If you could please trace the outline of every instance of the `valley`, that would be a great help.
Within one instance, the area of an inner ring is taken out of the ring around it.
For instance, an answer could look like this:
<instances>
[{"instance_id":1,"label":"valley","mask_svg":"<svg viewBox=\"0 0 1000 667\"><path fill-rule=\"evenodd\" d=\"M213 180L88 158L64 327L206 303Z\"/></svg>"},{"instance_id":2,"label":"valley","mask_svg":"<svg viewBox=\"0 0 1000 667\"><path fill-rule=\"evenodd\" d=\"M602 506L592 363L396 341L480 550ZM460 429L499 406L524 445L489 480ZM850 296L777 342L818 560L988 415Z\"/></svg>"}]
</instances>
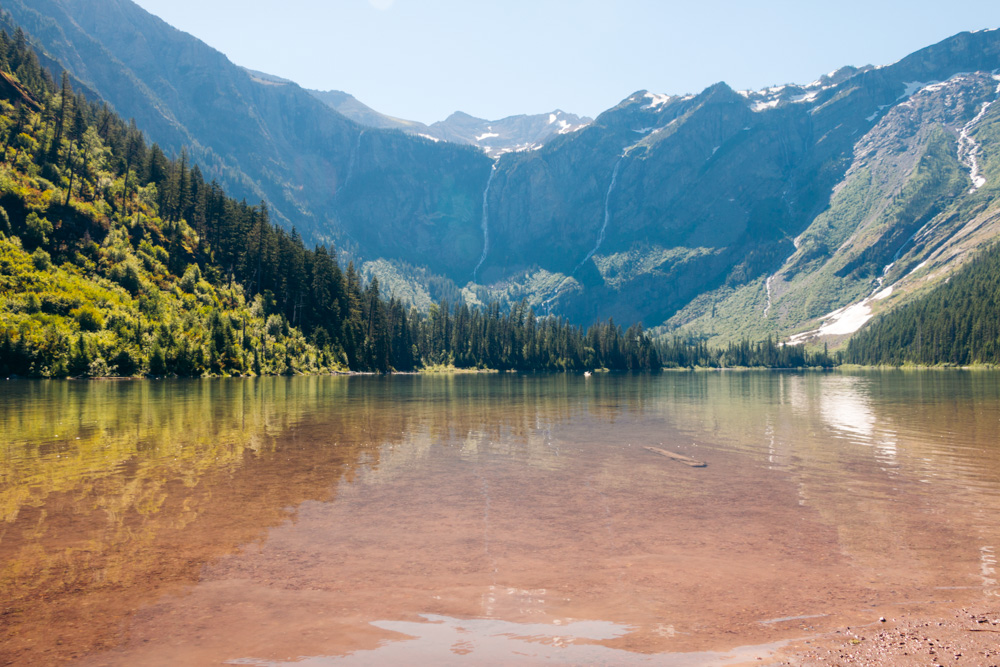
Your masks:
<instances>
[{"instance_id":1,"label":"valley","mask_svg":"<svg viewBox=\"0 0 1000 667\"><path fill-rule=\"evenodd\" d=\"M840 349L863 324L930 291L995 240L998 230L998 160L1000 31L961 33L888 65L840 68L811 82L737 91L721 82L695 94L635 93L593 119L556 112L488 121L457 112L443 122L424 124L383 115L344 92L307 90L286 79L241 67L187 33L181 33L128 1L13 0L5 4L10 25L23 26L53 63L64 63L78 88L106 100L171 155L187 149L192 163L234 197L264 204L277 224L297 230L306 244L328 243L368 281L377 279L385 291L422 310L441 299L474 307L496 302L503 311L523 302L537 312L585 327L602 320L644 324L655 336L707 341L713 347L763 337Z\"/></svg>"}]
</instances>

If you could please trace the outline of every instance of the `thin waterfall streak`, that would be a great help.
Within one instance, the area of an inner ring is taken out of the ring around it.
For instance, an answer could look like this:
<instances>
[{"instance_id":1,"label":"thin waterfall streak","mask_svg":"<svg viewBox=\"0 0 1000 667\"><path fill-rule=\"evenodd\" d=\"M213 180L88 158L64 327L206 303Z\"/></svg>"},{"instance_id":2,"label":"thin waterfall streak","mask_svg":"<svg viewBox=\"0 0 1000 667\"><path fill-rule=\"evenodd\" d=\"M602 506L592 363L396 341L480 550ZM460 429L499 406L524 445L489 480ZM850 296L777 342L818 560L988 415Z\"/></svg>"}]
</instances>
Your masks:
<instances>
[{"instance_id":1,"label":"thin waterfall streak","mask_svg":"<svg viewBox=\"0 0 1000 667\"><path fill-rule=\"evenodd\" d=\"M970 192L978 189L986 184L986 178L981 175L978 157L980 146L970 135L985 115L994 101L984 103L978 114L961 128L958 144L958 159L968 167L973 186ZM997 91L1000 92L1000 86Z\"/></svg>"},{"instance_id":2,"label":"thin waterfall streak","mask_svg":"<svg viewBox=\"0 0 1000 667\"><path fill-rule=\"evenodd\" d=\"M610 184L606 193L604 209L604 219L596 244L574 268L570 274L562 279L550 297L541 303L542 307L546 308L547 314L551 314L551 303L557 298L566 282L589 260L593 257L605 240L607 227L610 221L611 214L610 209L610 201L612 193L616 185L619 172L622 163L628 152L623 152L619 158L614 167Z\"/></svg>"},{"instance_id":3,"label":"thin waterfall streak","mask_svg":"<svg viewBox=\"0 0 1000 667\"><path fill-rule=\"evenodd\" d=\"M489 251L489 230L488 223L489 219L488 202L488 196L492 182L497 170L497 164L494 162L483 193L481 226L484 240L484 247L480 258L473 272L473 283L477 280L478 271L484 262Z\"/></svg>"},{"instance_id":4,"label":"thin waterfall streak","mask_svg":"<svg viewBox=\"0 0 1000 667\"><path fill-rule=\"evenodd\" d=\"M614 168L610 184L606 194L604 212L604 219L596 244L578 264L574 269L573 274L589 260L593 257L605 240L606 232L610 219L611 214L610 209L610 201L612 193L615 188L620 167L626 155L622 153Z\"/></svg>"},{"instance_id":5,"label":"thin waterfall streak","mask_svg":"<svg viewBox=\"0 0 1000 667\"><path fill-rule=\"evenodd\" d=\"M340 190L346 187L350 181L354 173L359 156L362 138L365 132L363 129L358 134L353 151L348 164L348 170L345 178L341 186Z\"/></svg>"}]
</instances>

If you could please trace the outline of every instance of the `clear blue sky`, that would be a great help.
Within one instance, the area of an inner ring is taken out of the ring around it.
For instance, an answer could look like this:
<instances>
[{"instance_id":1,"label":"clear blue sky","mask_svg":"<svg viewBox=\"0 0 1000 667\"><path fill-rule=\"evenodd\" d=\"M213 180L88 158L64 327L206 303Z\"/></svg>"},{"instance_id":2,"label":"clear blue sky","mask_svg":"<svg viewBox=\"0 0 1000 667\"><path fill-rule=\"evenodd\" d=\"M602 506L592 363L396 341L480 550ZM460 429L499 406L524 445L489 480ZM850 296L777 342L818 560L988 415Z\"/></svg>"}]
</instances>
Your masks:
<instances>
[{"instance_id":1,"label":"clear blue sky","mask_svg":"<svg viewBox=\"0 0 1000 667\"><path fill-rule=\"evenodd\" d=\"M458 109L489 120L520 113L540 113L558 109L592 117L639 89L674 94L696 92L719 80L741 90L791 82L806 83L842 65L887 64L960 31L1000 27L1000 0L951 3L916 0L815 2L808 0L694 0L686 2L663 0L182 0L136 0L147 10L225 53L235 63L291 79L308 88L345 90L382 113L432 123Z\"/></svg>"}]
</instances>

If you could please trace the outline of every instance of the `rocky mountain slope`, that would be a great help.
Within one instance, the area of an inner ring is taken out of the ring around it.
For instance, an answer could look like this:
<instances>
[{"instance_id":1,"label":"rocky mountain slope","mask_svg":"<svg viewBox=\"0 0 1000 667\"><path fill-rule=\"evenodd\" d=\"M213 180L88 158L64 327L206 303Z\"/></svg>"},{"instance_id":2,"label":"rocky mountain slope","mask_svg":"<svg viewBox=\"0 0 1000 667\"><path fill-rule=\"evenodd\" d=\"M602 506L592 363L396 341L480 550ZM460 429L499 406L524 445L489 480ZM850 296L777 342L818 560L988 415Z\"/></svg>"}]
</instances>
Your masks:
<instances>
[{"instance_id":1,"label":"rocky mountain slope","mask_svg":"<svg viewBox=\"0 0 1000 667\"><path fill-rule=\"evenodd\" d=\"M721 82L696 95L633 94L580 130L556 135L536 150L505 153L493 161L478 149L357 124L294 84L254 77L202 43L169 27L125 0L7 0L4 7L55 57L168 149L191 145L192 158L239 196L267 199L278 219L297 226L308 239L330 239L365 260L365 272L418 304L448 293L471 302L528 300L535 308L585 322L608 317L726 340L742 335L806 333L838 340L856 321L944 278L969 252L995 236L998 137L995 72L1000 71L1000 31L965 32L884 67L843 68L806 85L777 86L760 91L736 91ZM499 126L460 116L450 120L454 140L480 137L481 148Z\"/></svg>"},{"instance_id":2,"label":"rocky mountain slope","mask_svg":"<svg viewBox=\"0 0 1000 667\"><path fill-rule=\"evenodd\" d=\"M765 333L803 330L791 339L797 341L824 340L838 344L878 312L894 307L946 279L954 269L1000 235L1000 158L1000 115L994 103L1000 96L1000 76L988 70L958 74L938 80L910 81L897 102L881 110L872 127L853 146L851 161L843 179L834 187L829 206L795 237L776 270L735 288L723 288L680 311L672 321L688 331Z\"/></svg>"},{"instance_id":3,"label":"rocky mountain slope","mask_svg":"<svg viewBox=\"0 0 1000 667\"><path fill-rule=\"evenodd\" d=\"M507 294L533 294L537 302L582 320L600 315L667 323L665 329L730 337L746 334L785 333L811 327L813 320L867 297L879 283L893 284L933 250L925 271L958 258L993 235L995 143L993 126L1000 108L986 105L997 98L995 72L1000 66L1000 32L960 34L886 67L839 71L808 85L778 87L757 93L737 92L720 83L695 96L671 97L639 92L599 117L592 126L530 154L506 156L492 182L489 203L493 247L505 249L488 258L479 273Z\"/></svg>"}]
</instances>

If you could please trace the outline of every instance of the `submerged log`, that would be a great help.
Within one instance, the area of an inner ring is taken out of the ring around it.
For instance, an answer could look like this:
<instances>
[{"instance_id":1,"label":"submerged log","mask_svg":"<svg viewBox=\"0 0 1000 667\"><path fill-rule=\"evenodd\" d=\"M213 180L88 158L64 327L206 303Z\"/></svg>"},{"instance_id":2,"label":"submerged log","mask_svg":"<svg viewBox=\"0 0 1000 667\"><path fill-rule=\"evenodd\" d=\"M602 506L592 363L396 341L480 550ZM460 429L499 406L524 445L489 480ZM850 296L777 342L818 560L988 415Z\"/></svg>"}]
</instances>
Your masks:
<instances>
[{"instance_id":1,"label":"submerged log","mask_svg":"<svg viewBox=\"0 0 1000 667\"><path fill-rule=\"evenodd\" d=\"M680 462L692 467L706 467L707 463L688 457L684 455L659 448L650 446L646 446L645 449L652 452Z\"/></svg>"}]
</instances>

